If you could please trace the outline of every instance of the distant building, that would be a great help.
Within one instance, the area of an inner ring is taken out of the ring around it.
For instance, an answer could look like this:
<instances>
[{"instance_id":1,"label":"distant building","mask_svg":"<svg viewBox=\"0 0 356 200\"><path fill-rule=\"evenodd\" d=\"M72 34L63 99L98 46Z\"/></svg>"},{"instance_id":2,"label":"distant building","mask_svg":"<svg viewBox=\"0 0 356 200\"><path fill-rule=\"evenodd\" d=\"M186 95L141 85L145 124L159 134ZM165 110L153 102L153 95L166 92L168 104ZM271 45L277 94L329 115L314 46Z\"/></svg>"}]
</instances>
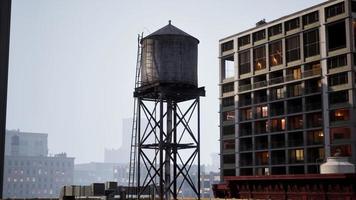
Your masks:
<instances>
[{"instance_id":1,"label":"distant building","mask_svg":"<svg viewBox=\"0 0 356 200\"><path fill-rule=\"evenodd\" d=\"M128 184L129 165L130 164L119 164L115 166L114 165L113 172L113 180L117 182L119 185L123 185L127 186Z\"/></svg>"},{"instance_id":2,"label":"distant building","mask_svg":"<svg viewBox=\"0 0 356 200\"><path fill-rule=\"evenodd\" d=\"M41 133L21 132L18 130L6 130L5 155L11 155L16 156L14 155L29 156L47 156L48 154L48 146L47 142L48 138L48 134Z\"/></svg>"},{"instance_id":3,"label":"distant building","mask_svg":"<svg viewBox=\"0 0 356 200\"><path fill-rule=\"evenodd\" d=\"M77 185L88 185L92 183L99 182L114 181L114 167L118 166L118 164L116 163L90 162L91 163L76 164L74 167L74 184Z\"/></svg>"},{"instance_id":4,"label":"distant building","mask_svg":"<svg viewBox=\"0 0 356 200\"><path fill-rule=\"evenodd\" d=\"M129 161L129 155L131 142L132 126L132 118L127 118L122 120L122 140L121 138L122 143L120 148L116 149L105 149L104 156L104 162L107 163L128 163Z\"/></svg>"},{"instance_id":5,"label":"distant building","mask_svg":"<svg viewBox=\"0 0 356 200\"><path fill-rule=\"evenodd\" d=\"M73 183L74 158L67 157L65 153L58 154L50 157L47 154L48 150L47 141L48 135L40 133L30 133L17 131L6 131L6 152L4 170L4 181L3 194L4 198L28 198L51 197L58 197L60 189L63 185L68 185Z\"/></svg>"},{"instance_id":6,"label":"distant building","mask_svg":"<svg viewBox=\"0 0 356 200\"><path fill-rule=\"evenodd\" d=\"M104 156L104 162L107 163L129 163L130 150L131 146L132 125L132 118L126 118L122 120L122 140L121 138L122 143L119 149L105 149ZM141 122L145 122L141 129L142 133L145 129L145 124L147 124L146 120L141 118Z\"/></svg>"}]
</instances>

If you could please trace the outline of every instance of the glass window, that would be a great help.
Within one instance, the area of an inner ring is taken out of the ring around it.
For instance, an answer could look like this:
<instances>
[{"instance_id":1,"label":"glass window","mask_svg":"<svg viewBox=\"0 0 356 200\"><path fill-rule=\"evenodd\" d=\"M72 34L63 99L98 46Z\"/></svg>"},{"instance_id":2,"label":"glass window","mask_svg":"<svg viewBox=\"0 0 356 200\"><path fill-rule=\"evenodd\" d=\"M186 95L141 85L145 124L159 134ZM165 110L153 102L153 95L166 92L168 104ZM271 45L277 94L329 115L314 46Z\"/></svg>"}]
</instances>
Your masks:
<instances>
[{"instance_id":1,"label":"glass window","mask_svg":"<svg viewBox=\"0 0 356 200\"><path fill-rule=\"evenodd\" d=\"M333 75L329 76L328 80L329 82L329 86L334 86L343 84L347 84L348 82L348 73L346 72L342 72L344 73L340 73Z\"/></svg>"},{"instance_id":2,"label":"glass window","mask_svg":"<svg viewBox=\"0 0 356 200\"><path fill-rule=\"evenodd\" d=\"M234 105L234 97L227 97L222 99L222 103L223 107L232 106Z\"/></svg>"},{"instance_id":3,"label":"glass window","mask_svg":"<svg viewBox=\"0 0 356 200\"><path fill-rule=\"evenodd\" d=\"M235 126L233 125L229 125L231 126L223 126L223 135L234 135L235 133Z\"/></svg>"},{"instance_id":4,"label":"glass window","mask_svg":"<svg viewBox=\"0 0 356 200\"><path fill-rule=\"evenodd\" d=\"M325 14L326 18L328 18L341 14L345 12L344 2L343 2L327 7L325 10Z\"/></svg>"},{"instance_id":5,"label":"glass window","mask_svg":"<svg viewBox=\"0 0 356 200\"><path fill-rule=\"evenodd\" d=\"M295 61L300 59L300 44L299 35L295 35L295 36L290 37L286 39L286 58L287 62Z\"/></svg>"},{"instance_id":6,"label":"glass window","mask_svg":"<svg viewBox=\"0 0 356 200\"><path fill-rule=\"evenodd\" d=\"M260 40L265 39L266 34L265 36L265 30L260 30L260 31L253 33L253 41L255 42Z\"/></svg>"},{"instance_id":7,"label":"glass window","mask_svg":"<svg viewBox=\"0 0 356 200\"><path fill-rule=\"evenodd\" d=\"M338 121L342 121L349 120L349 109L336 109L338 110L334 110L330 111L330 120L331 122Z\"/></svg>"},{"instance_id":8,"label":"glass window","mask_svg":"<svg viewBox=\"0 0 356 200\"><path fill-rule=\"evenodd\" d=\"M351 139L351 132L350 128L346 127L337 127L335 128L331 128L330 131L331 142L334 143L334 141L338 140L341 141L339 140Z\"/></svg>"},{"instance_id":9,"label":"glass window","mask_svg":"<svg viewBox=\"0 0 356 200\"><path fill-rule=\"evenodd\" d=\"M310 24L317 22L319 19L319 15L318 11L317 11L310 13L303 16L303 24L304 26Z\"/></svg>"},{"instance_id":10,"label":"glass window","mask_svg":"<svg viewBox=\"0 0 356 200\"><path fill-rule=\"evenodd\" d=\"M226 140L224 141L223 142L223 148L224 150L228 150L235 149L235 140Z\"/></svg>"},{"instance_id":11,"label":"glass window","mask_svg":"<svg viewBox=\"0 0 356 200\"><path fill-rule=\"evenodd\" d=\"M327 63L328 69L331 69L339 67L346 66L347 64L347 58L346 54L342 54L344 55L335 56L330 58L328 58Z\"/></svg>"},{"instance_id":12,"label":"glass window","mask_svg":"<svg viewBox=\"0 0 356 200\"><path fill-rule=\"evenodd\" d=\"M277 35L282 33L282 24L278 24L273 26L269 28L268 27L268 32L269 36L272 36Z\"/></svg>"},{"instance_id":13,"label":"glass window","mask_svg":"<svg viewBox=\"0 0 356 200\"><path fill-rule=\"evenodd\" d=\"M223 112L223 121L234 121L235 119L235 111L225 111L227 112Z\"/></svg>"},{"instance_id":14,"label":"glass window","mask_svg":"<svg viewBox=\"0 0 356 200\"><path fill-rule=\"evenodd\" d=\"M254 69L257 70L265 69L266 67L266 51L265 46L259 46L261 47L254 48L253 52L254 56Z\"/></svg>"},{"instance_id":15,"label":"glass window","mask_svg":"<svg viewBox=\"0 0 356 200\"><path fill-rule=\"evenodd\" d=\"M286 22L285 23L285 30L288 31L295 29L299 27L299 18L295 18Z\"/></svg>"},{"instance_id":16,"label":"glass window","mask_svg":"<svg viewBox=\"0 0 356 200\"><path fill-rule=\"evenodd\" d=\"M332 104L347 103L349 102L349 94L348 90L342 90L344 91L340 91L329 93L329 102L332 106Z\"/></svg>"},{"instance_id":17,"label":"glass window","mask_svg":"<svg viewBox=\"0 0 356 200\"><path fill-rule=\"evenodd\" d=\"M232 56L230 56L226 58L223 58L223 62L222 64L223 70L222 74L223 72L223 79L231 78L234 77L234 57Z\"/></svg>"},{"instance_id":18,"label":"glass window","mask_svg":"<svg viewBox=\"0 0 356 200\"><path fill-rule=\"evenodd\" d=\"M240 115L241 118L239 119L243 121L244 120L251 120L252 118L252 109L250 108L246 109L241 109L240 112L241 112Z\"/></svg>"},{"instance_id":19,"label":"glass window","mask_svg":"<svg viewBox=\"0 0 356 200\"><path fill-rule=\"evenodd\" d=\"M298 116L289 117L288 120L288 129L291 130L299 129L303 128L303 117L302 115L298 115Z\"/></svg>"},{"instance_id":20,"label":"glass window","mask_svg":"<svg viewBox=\"0 0 356 200\"><path fill-rule=\"evenodd\" d=\"M308 131L307 134L307 141L308 145L310 145L323 144L324 142L324 135L322 130L317 130L313 131Z\"/></svg>"},{"instance_id":21,"label":"glass window","mask_svg":"<svg viewBox=\"0 0 356 200\"><path fill-rule=\"evenodd\" d=\"M250 35L248 35L238 38L238 44L241 48L241 46L246 46L244 45L250 44Z\"/></svg>"},{"instance_id":22,"label":"glass window","mask_svg":"<svg viewBox=\"0 0 356 200\"><path fill-rule=\"evenodd\" d=\"M256 107L256 117L259 118L263 118L268 117L268 106L266 105L264 106L260 106Z\"/></svg>"},{"instance_id":23,"label":"glass window","mask_svg":"<svg viewBox=\"0 0 356 200\"><path fill-rule=\"evenodd\" d=\"M232 45L234 45L233 40L226 42L222 44L221 43L221 48L222 52L229 51L227 50L232 50L234 46Z\"/></svg>"},{"instance_id":24,"label":"glass window","mask_svg":"<svg viewBox=\"0 0 356 200\"><path fill-rule=\"evenodd\" d=\"M333 51L338 49L345 48L346 46L346 33L345 22L343 21L335 23L334 23L327 26L327 33L328 49L329 51Z\"/></svg>"},{"instance_id":25,"label":"glass window","mask_svg":"<svg viewBox=\"0 0 356 200\"><path fill-rule=\"evenodd\" d=\"M271 96L271 100L278 100L284 98L284 91L283 87L279 87L277 88L272 88L271 90L271 94L270 94Z\"/></svg>"},{"instance_id":26,"label":"glass window","mask_svg":"<svg viewBox=\"0 0 356 200\"><path fill-rule=\"evenodd\" d=\"M294 150L290 150L290 159L291 163L296 163L305 161L304 160L304 150L302 149L296 149Z\"/></svg>"},{"instance_id":27,"label":"glass window","mask_svg":"<svg viewBox=\"0 0 356 200\"><path fill-rule=\"evenodd\" d=\"M314 30L306 32L303 34L304 44L304 55L305 57L309 57L317 55L320 53L319 42L319 30L317 29Z\"/></svg>"},{"instance_id":28,"label":"glass window","mask_svg":"<svg viewBox=\"0 0 356 200\"><path fill-rule=\"evenodd\" d=\"M250 62L250 50L249 50L239 53L239 74L243 74L248 73L251 71Z\"/></svg>"},{"instance_id":29,"label":"glass window","mask_svg":"<svg viewBox=\"0 0 356 200\"><path fill-rule=\"evenodd\" d=\"M302 84L300 83L297 84L289 85L288 84L287 89L288 97L293 97L302 95L303 90L302 89Z\"/></svg>"},{"instance_id":30,"label":"glass window","mask_svg":"<svg viewBox=\"0 0 356 200\"><path fill-rule=\"evenodd\" d=\"M270 44L269 45L269 53L270 65L273 66L279 65L283 63L282 43L282 41L281 40L279 41L274 42Z\"/></svg>"},{"instance_id":31,"label":"glass window","mask_svg":"<svg viewBox=\"0 0 356 200\"><path fill-rule=\"evenodd\" d=\"M222 85L222 92L225 93L231 92L234 91L234 83L233 82L231 83L227 83Z\"/></svg>"},{"instance_id":32,"label":"glass window","mask_svg":"<svg viewBox=\"0 0 356 200\"><path fill-rule=\"evenodd\" d=\"M271 131L273 132L280 131L284 131L286 127L286 122L284 118L280 119L275 119L271 120Z\"/></svg>"}]
</instances>

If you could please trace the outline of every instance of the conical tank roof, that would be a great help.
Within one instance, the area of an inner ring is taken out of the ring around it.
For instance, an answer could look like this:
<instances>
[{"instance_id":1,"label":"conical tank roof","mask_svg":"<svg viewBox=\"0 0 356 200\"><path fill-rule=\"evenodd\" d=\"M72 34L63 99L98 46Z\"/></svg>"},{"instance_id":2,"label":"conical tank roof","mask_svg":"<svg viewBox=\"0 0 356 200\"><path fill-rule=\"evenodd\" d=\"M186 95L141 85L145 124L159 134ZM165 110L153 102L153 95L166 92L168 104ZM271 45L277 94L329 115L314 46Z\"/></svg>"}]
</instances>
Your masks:
<instances>
[{"instance_id":1,"label":"conical tank roof","mask_svg":"<svg viewBox=\"0 0 356 200\"><path fill-rule=\"evenodd\" d=\"M143 39L143 40L149 38L153 38L159 36L168 36L166 35L173 36L183 36L191 38L195 40L196 40L197 43L199 43L199 40L185 32L180 29L176 27L171 24L171 20L169 20L169 24L154 32L144 38Z\"/></svg>"}]
</instances>

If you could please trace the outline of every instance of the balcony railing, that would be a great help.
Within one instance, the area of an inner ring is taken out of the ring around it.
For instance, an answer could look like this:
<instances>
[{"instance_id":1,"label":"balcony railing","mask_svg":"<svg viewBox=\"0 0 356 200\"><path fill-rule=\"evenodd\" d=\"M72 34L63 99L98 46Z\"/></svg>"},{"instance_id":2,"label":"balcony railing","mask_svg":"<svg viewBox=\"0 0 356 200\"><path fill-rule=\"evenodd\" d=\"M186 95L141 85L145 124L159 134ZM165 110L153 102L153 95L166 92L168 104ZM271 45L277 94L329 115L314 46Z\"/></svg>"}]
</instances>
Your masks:
<instances>
[{"instance_id":1,"label":"balcony railing","mask_svg":"<svg viewBox=\"0 0 356 200\"><path fill-rule=\"evenodd\" d=\"M284 77L279 77L271 78L270 80L266 81L260 81L253 84L248 84L239 86L239 91L241 92L253 89L255 89L268 86L268 85L272 85L280 83L287 82L295 80L298 80L302 78L305 78L318 75L321 75L321 69L319 68L320 69L315 69L307 70L300 74L294 75L296 74L291 74L287 75Z\"/></svg>"},{"instance_id":2,"label":"balcony railing","mask_svg":"<svg viewBox=\"0 0 356 200\"><path fill-rule=\"evenodd\" d=\"M306 78L312 76L321 75L321 69L319 68L320 69L315 69L307 70L302 73L303 78Z\"/></svg>"},{"instance_id":3,"label":"balcony railing","mask_svg":"<svg viewBox=\"0 0 356 200\"><path fill-rule=\"evenodd\" d=\"M246 84L248 85L243 85L239 86L239 92L248 91L246 90L251 90L252 88L251 89L251 84Z\"/></svg>"},{"instance_id":4,"label":"balcony railing","mask_svg":"<svg viewBox=\"0 0 356 200\"><path fill-rule=\"evenodd\" d=\"M267 81L260 81L255 83L254 82L253 87L254 89L263 87L267 86Z\"/></svg>"},{"instance_id":5,"label":"balcony railing","mask_svg":"<svg viewBox=\"0 0 356 200\"><path fill-rule=\"evenodd\" d=\"M273 78L269 80L269 85L278 84L279 83L283 83L284 81L284 77L275 77L277 78Z\"/></svg>"}]
</instances>

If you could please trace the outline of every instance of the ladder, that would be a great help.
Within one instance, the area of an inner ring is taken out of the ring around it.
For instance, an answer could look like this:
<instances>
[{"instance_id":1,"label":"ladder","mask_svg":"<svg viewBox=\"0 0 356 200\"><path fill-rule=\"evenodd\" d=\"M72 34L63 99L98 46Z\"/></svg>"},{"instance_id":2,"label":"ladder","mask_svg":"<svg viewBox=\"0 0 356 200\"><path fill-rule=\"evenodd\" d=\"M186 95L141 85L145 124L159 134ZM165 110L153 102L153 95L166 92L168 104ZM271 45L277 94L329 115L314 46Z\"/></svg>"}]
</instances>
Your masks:
<instances>
[{"instance_id":1,"label":"ladder","mask_svg":"<svg viewBox=\"0 0 356 200\"><path fill-rule=\"evenodd\" d=\"M130 156L129 167L129 175L128 179L129 193L129 198L133 200L134 194L138 192L132 189L136 186L136 182L138 181L135 181L136 175L137 149L138 148L137 143L137 135L138 129L137 122L138 102L137 98L134 98L134 103L132 127L131 142ZM141 59L141 53L142 55L140 41L143 37L143 33L140 35L138 35L137 56L136 68L135 77L135 88L139 87L140 85L140 79Z\"/></svg>"}]
</instances>

